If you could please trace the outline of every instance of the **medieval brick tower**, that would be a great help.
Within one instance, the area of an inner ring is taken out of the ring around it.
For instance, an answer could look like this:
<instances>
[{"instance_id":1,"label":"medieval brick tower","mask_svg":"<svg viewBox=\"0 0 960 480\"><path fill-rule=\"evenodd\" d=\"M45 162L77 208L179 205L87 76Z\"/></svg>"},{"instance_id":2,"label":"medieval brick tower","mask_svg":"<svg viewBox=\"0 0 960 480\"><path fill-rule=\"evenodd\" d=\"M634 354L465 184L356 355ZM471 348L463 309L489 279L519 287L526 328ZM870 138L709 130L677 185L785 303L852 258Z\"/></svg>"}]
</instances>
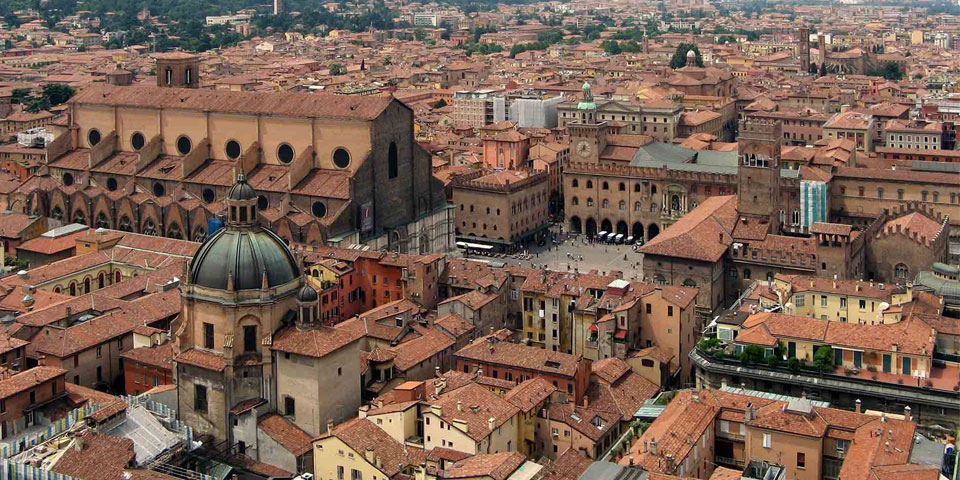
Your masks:
<instances>
[{"instance_id":1,"label":"medieval brick tower","mask_svg":"<svg viewBox=\"0 0 960 480\"><path fill-rule=\"evenodd\" d=\"M817 38L818 44L818 67L820 67L826 62L827 54L826 38L823 33L819 33Z\"/></svg>"},{"instance_id":2,"label":"medieval brick tower","mask_svg":"<svg viewBox=\"0 0 960 480\"><path fill-rule=\"evenodd\" d=\"M780 228L780 166L782 127L780 122L763 119L745 119L740 122L738 146L739 166L738 182L739 212L741 216L757 217L763 219L769 219L770 227L767 232L778 233Z\"/></svg>"},{"instance_id":3,"label":"medieval brick tower","mask_svg":"<svg viewBox=\"0 0 960 480\"><path fill-rule=\"evenodd\" d=\"M810 31L809 27L804 26L799 28L798 34L799 46L800 68L801 72L805 73L809 71L810 63L810 39L809 41Z\"/></svg>"}]
</instances>

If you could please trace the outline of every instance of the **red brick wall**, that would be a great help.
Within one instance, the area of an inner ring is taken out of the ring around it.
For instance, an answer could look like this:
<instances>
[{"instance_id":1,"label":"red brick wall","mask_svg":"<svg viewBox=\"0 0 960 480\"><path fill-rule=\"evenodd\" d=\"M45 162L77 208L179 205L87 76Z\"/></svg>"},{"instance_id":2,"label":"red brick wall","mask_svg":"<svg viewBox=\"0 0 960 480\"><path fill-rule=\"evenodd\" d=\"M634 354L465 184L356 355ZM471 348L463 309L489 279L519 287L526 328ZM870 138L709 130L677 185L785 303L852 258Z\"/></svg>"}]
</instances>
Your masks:
<instances>
[{"instance_id":1,"label":"red brick wall","mask_svg":"<svg viewBox=\"0 0 960 480\"><path fill-rule=\"evenodd\" d=\"M156 377L158 381L157 385L163 385L174 384L174 379L171 370L161 369L156 367L125 359L124 366L124 373L125 393L128 395L136 395L144 392L154 387L154 378Z\"/></svg>"}]
</instances>

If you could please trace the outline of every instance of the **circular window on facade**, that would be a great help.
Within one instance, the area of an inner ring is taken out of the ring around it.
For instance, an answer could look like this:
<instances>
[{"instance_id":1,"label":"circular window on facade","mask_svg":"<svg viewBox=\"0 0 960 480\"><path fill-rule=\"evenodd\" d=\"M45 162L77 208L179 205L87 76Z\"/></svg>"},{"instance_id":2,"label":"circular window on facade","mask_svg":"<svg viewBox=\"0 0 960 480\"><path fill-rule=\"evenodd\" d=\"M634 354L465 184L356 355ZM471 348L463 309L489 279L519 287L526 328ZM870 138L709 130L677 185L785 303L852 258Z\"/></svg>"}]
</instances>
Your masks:
<instances>
[{"instance_id":1,"label":"circular window on facade","mask_svg":"<svg viewBox=\"0 0 960 480\"><path fill-rule=\"evenodd\" d=\"M143 134L139 132L136 132L131 135L131 145L134 150L138 151L144 147L145 143L145 138Z\"/></svg>"},{"instance_id":2,"label":"circular window on facade","mask_svg":"<svg viewBox=\"0 0 960 480\"><path fill-rule=\"evenodd\" d=\"M262 211L267 209L269 205L269 203L268 198L263 195L259 195L257 201L257 205L258 209Z\"/></svg>"},{"instance_id":3,"label":"circular window on facade","mask_svg":"<svg viewBox=\"0 0 960 480\"><path fill-rule=\"evenodd\" d=\"M335 165L339 168L343 169L348 167L350 163L350 154L343 148L337 148L334 152L333 157L333 161Z\"/></svg>"},{"instance_id":4,"label":"circular window on facade","mask_svg":"<svg viewBox=\"0 0 960 480\"><path fill-rule=\"evenodd\" d=\"M233 159L237 159L241 154L241 147L239 143L235 140L229 140L225 145L225 152L228 158Z\"/></svg>"},{"instance_id":5,"label":"circular window on facade","mask_svg":"<svg viewBox=\"0 0 960 480\"><path fill-rule=\"evenodd\" d=\"M153 190L154 196L159 197L163 196L165 193L165 188L163 184L159 182L157 182L153 184Z\"/></svg>"},{"instance_id":6,"label":"circular window on facade","mask_svg":"<svg viewBox=\"0 0 960 480\"><path fill-rule=\"evenodd\" d=\"M181 136L177 139L176 146L178 151L181 155L185 155L189 154L192 149L192 143L190 139L186 136Z\"/></svg>"},{"instance_id":7,"label":"circular window on facade","mask_svg":"<svg viewBox=\"0 0 960 480\"><path fill-rule=\"evenodd\" d=\"M215 191L211 188L204 188L202 191L202 198L205 203L212 203L215 199Z\"/></svg>"},{"instance_id":8,"label":"circular window on facade","mask_svg":"<svg viewBox=\"0 0 960 480\"><path fill-rule=\"evenodd\" d=\"M64 186L69 186L73 185L74 181L74 178L72 174L68 172L64 172L62 176L62 182Z\"/></svg>"},{"instance_id":9,"label":"circular window on facade","mask_svg":"<svg viewBox=\"0 0 960 480\"><path fill-rule=\"evenodd\" d=\"M321 201L317 201L312 204L312 212L315 217L321 218L325 216L326 212L326 207Z\"/></svg>"},{"instance_id":10,"label":"circular window on facade","mask_svg":"<svg viewBox=\"0 0 960 480\"><path fill-rule=\"evenodd\" d=\"M88 132L88 142L91 147L95 146L100 143L101 139L101 133L96 129L90 129Z\"/></svg>"},{"instance_id":11,"label":"circular window on facade","mask_svg":"<svg viewBox=\"0 0 960 480\"><path fill-rule=\"evenodd\" d=\"M278 147L277 152L277 156L280 161L285 164L289 163L293 160L294 156L294 148L285 142Z\"/></svg>"},{"instance_id":12,"label":"circular window on facade","mask_svg":"<svg viewBox=\"0 0 960 480\"><path fill-rule=\"evenodd\" d=\"M106 187L108 191L116 191L118 187L118 183L116 179L113 177L109 177L106 181Z\"/></svg>"}]
</instances>

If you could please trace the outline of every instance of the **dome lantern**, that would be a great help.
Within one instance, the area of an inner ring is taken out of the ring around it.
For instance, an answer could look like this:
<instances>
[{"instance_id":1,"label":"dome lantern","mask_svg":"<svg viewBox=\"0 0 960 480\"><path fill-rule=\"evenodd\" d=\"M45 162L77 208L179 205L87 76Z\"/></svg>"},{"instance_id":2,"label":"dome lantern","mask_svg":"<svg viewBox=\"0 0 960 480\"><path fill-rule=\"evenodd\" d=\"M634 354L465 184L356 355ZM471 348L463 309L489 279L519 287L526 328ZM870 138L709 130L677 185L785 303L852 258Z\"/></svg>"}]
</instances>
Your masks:
<instances>
[{"instance_id":1,"label":"dome lantern","mask_svg":"<svg viewBox=\"0 0 960 480\"><path fill-rule=\"evenodd\" d=\"M234 226L255 224L257 220L257 195L255 190L247 182L244 174L240 173L237 177L235 183L229 192L225 200L228 210L228 220L227 224Z\"/></svg>"},{"instance_id":2,"label":"dome lantern","mask_svg":"<svg viewBox=\"0 0 960 480\"><path fill-rule=\"evenodd\" d=\"M298 314L297 328L302 329L311 329L319 326L318 309L319 294L313 287L308 284L304 284L297 294Z\"/></svg>"}]
</instances>

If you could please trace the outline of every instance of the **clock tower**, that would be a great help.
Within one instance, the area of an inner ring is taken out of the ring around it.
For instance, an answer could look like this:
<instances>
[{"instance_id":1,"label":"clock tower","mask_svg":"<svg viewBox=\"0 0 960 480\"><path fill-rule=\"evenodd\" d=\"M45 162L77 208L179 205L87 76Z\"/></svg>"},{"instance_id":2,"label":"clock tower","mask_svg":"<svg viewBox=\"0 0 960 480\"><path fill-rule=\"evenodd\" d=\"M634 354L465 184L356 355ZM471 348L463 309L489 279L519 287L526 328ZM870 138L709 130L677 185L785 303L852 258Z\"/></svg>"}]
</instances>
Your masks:
<instances>
[{"instance_id":1,"label":"clock tower","mask_svg":"<svg viewBox=\"0 0 960 480\"><path fill-rule=\"evenodd\" d=\"M582 98L578 105L578 118L576 122L567 123L567 127L570 134L571 161L595 163L599 163L600 154L606 146L607 122L597 122L597 107L592 94L590 84L585 82L583 86Z\"/></svg>"}]
</instances>

